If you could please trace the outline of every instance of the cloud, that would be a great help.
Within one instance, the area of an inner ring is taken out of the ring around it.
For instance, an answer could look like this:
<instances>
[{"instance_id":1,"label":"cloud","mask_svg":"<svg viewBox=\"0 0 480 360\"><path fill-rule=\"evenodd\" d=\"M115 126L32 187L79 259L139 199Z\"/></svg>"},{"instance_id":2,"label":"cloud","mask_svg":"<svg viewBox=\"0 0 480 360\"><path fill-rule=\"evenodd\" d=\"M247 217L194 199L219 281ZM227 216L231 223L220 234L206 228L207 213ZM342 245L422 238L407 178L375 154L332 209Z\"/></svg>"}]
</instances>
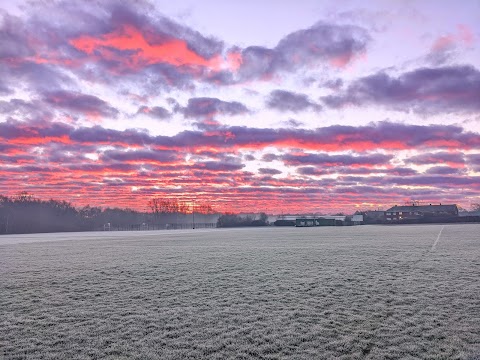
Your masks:
<instances>
[{"instance_id":1,"label":"cloud","mask_svg":"<svg viewBox=\"0 0 480 360\"><path fill-rule=\"evenodd\" d=\"M456 168L452 168L447 166L436 166L429 168L426 172L426 174L437 175L454 175L462 173L463 171Z\"/></svg>"},{"instance_id":2,"label":"cloud","mask_svg":"<svg viewBox=\"0 0 480 360\"><path fill-rule=\"evenodd\" d=\"M349 63L357 56L363 54L370 39L368 32L363 28L356 26L339 25L320 22L309 28L297 31L289 34L279 41L276 47L272 49L256 46L247 47L241 51L241 60L238 72L239 78L244 80L257 79L269 79L277 72L291 72L310 65L327 64L338 67L343 67Z\"/></svg>"},{"instance_id":3,"label":"cloud","mask_svg":"<svg viewBox=\"0 0 480 360\"><path fill-rule=\"evenodd\" d=\"M266 105L271 108L281 111L286 111L297 112L302 111L307 109L311 109L315 111L320 111L321 107L310 100L307 95L287 91L283 90L273 90L270 94L267 100Z\"/></svg>"},{"instance_id":4,"label":"cloud","mask_svg":"<svg viewBox=\"0 0 480 360\"><path fill-rule=\"evenodd\" d=\"M153 146L164 149L194 149L198 150L213 149L261 149L272 146L279 148L289 148L322 151L353 151L362 152L378 149L390 150L411 149L480 149L480 134L467 131L460 126L446 125L435 125L421 126L383 122L361 126L334 125L315 129L291 129L253 128L241 126L219 126L213 131L198 131L186 130L172 136L152 136L145 130L134 129L120 130L107 129L100 126L74 128L66 124L54 123L47 125L30 125L15 121L0 123L0 137L10 141L21 140L39 141L46 142L46 138L78 143L121 144L128 146ZM277 155L270 155L271 160L275 160ZM264 160L268 159L266 154Z\"/></svg>"},{"instance_id":5,"label":"cloud","mask_svg":"<svg viewBox=\"0 0 480 360\"><path fill-rule=\"evenodd\" d=\"M118 110L109 105L108 103L95 96L69 91L55 91L46 93L44 99L45 102L54 106L86 115L94 117L102 117L115 118L118 114Z\"/></svg>"},{"instance_id":6,"label":"cloud","mask_svg":"<svg viewBox=\"0 0 480 360\"><path fill-rule=\"evenodd\" d=\"M0 59L9 59L29 56L33 54L33 50L29 47L25 36L26 28L20 18L12 16L5 12L0 12Z\"/></svg>"},{"instance_id":7,"label":"cloud","mask_svg":"<svg viewBox=\"0 0 480 360\"><path fill-rule=\"evenodd\" d=\"M224 47L223 42L213 38L204 36L197 31L166 18L149 1L139 1L134 4L106 1L99 4L91 4L83 2L58 1L48 3L32 1L22 18L0 13L0 59L4 59L0 68L0 74L6 86L21 76L30 82L30 88L51 89L65 88L66 82L75 86L75 78L104 83L113 83L118 76L122 76L122 81L138 81L137 74L143 81L152 79L151 87L184 87L191 84L194 79L205 77L211 72L216 72L229 64L222 54Z\"/></svg>"},{"instance_id":8,"label":"cloud","mask_svg":"<svg viewBox=\"0 0 480 360\"><path fill-rule=\"evenodd\" d=\"M330 173L329 171L316 168L317 167L310 166L306 166L304 167L298 167L296 171L297 171L298 174L303 175L309 175L307 176L314 175L325 175Z\"/></svg>"},{"instance_id":9,"label":"cloud","mask_svg":"<svg viewBox=\"0 0 480 360\"><path fill-rule=\"evenodd\" d=\"M315 175L319 176L326 175L336 175L340 174L353 175L368 175L383 174L405 176L410 176L418 174L416 170L408 168L402 168L398 167L394 168L387 167L383 168L374 168L366 164L364 165L368 167L359 167L345 166L341 164L339 165L334 165L326 167L320 168L316 166L306 166L298 167L296 171L302 175Z\"/></svg>"},{"instance_id":10,"label":"cloud","mask_svg":"<svg viewBox=\"0 0 480 360\"><path fill-rule=\"evenodd\" d=\"M48 106L37 100L27 101L20 99L13 98L8 101L0 101L0 113L17 120L30 122L44 122L44 123L53 119L53 115Z\"/></svg>"},{"instance_id":11,"label":"cloud","mask_svg":"<svg viewBox=\"0 0 480 360\"><path fill-rule=\"evenodd\" d=\"M436 38L431 48L430 52L426 55L426 60L434 65L441 65L446 63L457 55L458 55L460 47L469 47L473 44L474 38L473 32L468 26L459 24L457 27L457 32L446 34Z\"/></svg>"},{"instance_id":12,"label":"cloud","mask_svg":"<svg viewBox=\"0 0 480 360\"><path fill-rule=\"evenodd\" d=\"M171 117L171 113L166 109L162 107L158 106L150 107L146 106L142 106L138 109L137 114L144 114L155 119L160 119L162 120L167 119Z\"/></svg>"},{"instance_id":13,"label":"cloud","mask_svg":"<svg viewBox=\"0 0 480 360\"><path fill-rule=\"evenodd\" d=\"M13 90L5 85L1 82L0 83L0 95L9 95L13 93Z\"/></svg>"},{"instance_id":14,"label":"cloud","mask_svg":"<svg viewBox=\"0 0 480 360\"><path fill-rule=\"evenodd\" d=\"M283 122L281 123L287 127L289 127L294 128L303 126L304 124L303 122L293 119L289 119Z\"/></svg>"},{"instance_id":15,"label":"cloud","mask_svg":"<svg viewBox=\"0 0 480 360\"><path fill-rule=\"evenodd\" d=\"M111 160L123 162L136 163L154 162L165 163L169 163L174 162L179 160L179 154L177 151L165 150L131 150L127 151L111 150L103 152L102 159L105 160Z\"/></svg>"},{"instance_id":16,"label":"cloud","mask_svg":"<svg viewBox=\"0 0 480 360\"><path fill-rule=\"evenodd\" d=\"M240 170L245 167L245 165L240 163L235 162L217 161L206 161L204 162L199 162L195 164L195 168L204 170L213 171L235 171Z\"/></svg>"},{"instance_id":17,"label":"cloud","mask_svg":"<svg viewBox=\"0 0 480 360\"><path fill-rule=\"evenodd\" d=\"M480 153L476 153L478 154L470 154L466 156L467 158L469 163L477 165L480 165Z\"/></svg>"},{"instance_id":18,"label":"cloud","mask_svg":"<svg viewBox=\"0 0 480 360\"><path fill-rule=\"evenodd\" d=\"M262 156L262 161L269 162L271 162L279 159L280 157L281 156L271 153L267 153Z\"/></svg>"},{"instance_id":19,"label":"cloud","mask_svg":"<svg viewBox=\"0 0 480 360\"><path fill-rule=\"evenodd\" d=\"M362 165L367 165L371 166L376 165L383 165L388 164L393 157L392 155L376 154L371 154L365 155L361 154L355 155L331 155L327 153L305 153L301 154L287 154L282 156L282 160L289 165L303 165L307 164L329 166L342 166L347 165L351 166Z\"/></svg>"},{"instance_id":20,"label":"cloud","mask_svg":"<svg viewBox=\"0 0 480 360\"><path fill-rule=\"evenodd\" d=\"M480 72L472 66L467 65L430 68L421 68L404 73L397 77L381 72L358 79L348 86L347 90L339 95L331 95L322 98L325 104L331 107L339 107L347 105L364 105L375 104L398 110L422 113L461 112L476 112L480 110Z\"/></svg>"},{"instance_id":21,"label":"cloud","mask_svg":"<svg viewBox=\"0 0 480 360\"><path fill-rule=\"evenodd\" d=\"M370 40L370 36L365 29L357 26L339 25L320 22L307 29L294 32L288 35L278 43L276 50L282 54L282 59L285 66L298 66L299 61L307 64L316 62L321 59L326 59L336 66L342 67L351 61L355 56L364 52L367 44Z\"/></svg>"},{"instance_id":22,"label":"cloud","mask_svg":"<svg viewBox=\"0 0 480 360\"><path fill-rule=\"evenodd\" d=\"M461 166L465 164L465 158L463 153L453 152L455 153L449 152L437 152L435 153L425 153L411 157L405 160L404 162L419 165L428 165L442 163L447 164L451 166Z\"/></svg>"},{"instance_id":23,"label":"cloud","mask_svg":"<svg viewBox=\"0 0 480 360\"><path fill-rule=\"evenodd\" d=\"M469 186L473 189L480 189L480 176L459 176L439 175L426 175L411 177L394 177L386 178L385 181L389 181L393 184L402 185L407 185L420 186L422 185L436 187L443 187L450 186L454 187L465 186Z\"/></svg>"},{"instance_id":24,"label":"cloud","mask_svg":"<svg viewBox=\"0 0 480 360\"><path fill-rule=\"evenodd\" d=\"M22 18L3 14L0 26L0 58L5 59L0 74L5 83L0 88L4 92L9 89L10 83L21 77L28 81L31 89L49 90L71 88L81 92L77 79L106 84L114 84L120 76L123 82L137 83L141 78L149 92L171 87L191 89L203 81L219 85L242 83L250 80L269 79L276 74L296 71L307 66L326 65L343 67L365 52L371 37L365 28L320 22L308 28L290 33L278 42L274 48L255 46L227 48L221 40L208 36L164 16L160 13L161 9L148 1L141 0L132 4L125 2L106 1L99 4L63 1L47 2L31 1Z\"/></svg>"},{"instance_id":25,"label":"cloud","mask_svg":"<svg viewBox=\"0 0 480 360\"><path fill-rule=\"evenodd\" d=\"M98 36L82 36L71 40L70 42L77 50L81 51L90 56L98 54L103 59L117 61L127 68L135 70L151 64L164 63L179 67L185 66L190 67L198 66L212 68L218 67L220 60L215 58L205 58L191 48L188 42L182 39L177 38L168 32L158 31L144 32L132 24L126 22L111 32ZM203 46L206 47L205 40ZM202 48L202 46L197 46L197 48Z\"/></svg>"},{"instance_id":26,"label":"cloud","mask_svg":"<svg viewBox=\"0 0 480 360\"><path fill-rule=\"evenodd\" d=\"M283 172L277 169L267 168L259 168L258 171L260 174L269 175L277 175L282 173Z\"/></svg>"},{"instance_id":27,"label":"cloud","mask_svg":"<svg viewBox=\"0 0 480 360\"><path fill-rule=\"evenodd\" d=\"M186 107L181 109L185 117L194 118L210 118L218 114L221 115L235 115L244 114L249 112L248 108L244 104L235 101L231 102L223 101L219 99L215 98L201 97L203 98L193 98L189 99Z\"/></svg>"}]
</instances>

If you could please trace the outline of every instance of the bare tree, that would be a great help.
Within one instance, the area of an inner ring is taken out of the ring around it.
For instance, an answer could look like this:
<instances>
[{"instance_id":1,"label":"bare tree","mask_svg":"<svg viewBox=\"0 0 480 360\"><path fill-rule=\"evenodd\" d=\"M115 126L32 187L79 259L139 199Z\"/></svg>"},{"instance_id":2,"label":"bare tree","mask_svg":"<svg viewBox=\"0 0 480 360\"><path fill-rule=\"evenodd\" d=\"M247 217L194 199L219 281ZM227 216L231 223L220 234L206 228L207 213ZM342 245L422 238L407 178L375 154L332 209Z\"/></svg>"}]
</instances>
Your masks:
<instances>
[{"instance_id":1,"label":"bare tree","mask_svg":"<svg viewBox=\"0 0 480 360\"><path fill-rule=\"evenodd\" d=\"M197 213L206 214L214 214L215 212L213 208L210 204L202 203L199 204L195 206L195 210Z\"/></svg>"}]
</instances>

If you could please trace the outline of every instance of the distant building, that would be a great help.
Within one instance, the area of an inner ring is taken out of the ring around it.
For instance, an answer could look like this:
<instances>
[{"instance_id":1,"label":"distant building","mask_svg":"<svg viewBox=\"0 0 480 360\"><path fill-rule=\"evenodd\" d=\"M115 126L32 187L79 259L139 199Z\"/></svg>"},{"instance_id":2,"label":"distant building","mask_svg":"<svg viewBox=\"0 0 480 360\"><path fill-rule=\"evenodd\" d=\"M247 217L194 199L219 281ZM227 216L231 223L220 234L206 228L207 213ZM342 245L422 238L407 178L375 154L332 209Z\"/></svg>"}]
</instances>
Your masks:
<instances>
[{"instance_id":1,"label":"distant building","mask_svg":"<svg viewBox=\"0 0 480 360\"><path fill-rule=\"evenodd\" d=\"M351 222L352 220L353 225L360 225L364 223L364 216L360 214L356 214L351 217Z\"/></svg>"},{"instance_id":2,"label":"distant building","mask_svg":"<svg viewBox=\"0 0 480 360\"><path fill-rule=\"evenodd\" d=\"M306 217L308 216L300 217L295 218L295 226L300 227L328 226L332 226L359 225L363 223L363 215L355 215L355 220L354 222L351 216L346 216L342 215L334 216L323 215L321 216L316 216Z\"/></svg>"},{"instance_id":3,"label":"distant building","mask_svg":"<svg viewBox=\"0 0 480 360\"><path fill-rule=\"evenodd\" d=\"M364 217L364 223L367 224L377 224L384 223L385 221L385 211L375 210L373 211L367 211L363 213Z\"/></svg>"},{"instance_id":4,"label":"distant building","mask_svg":"<svg viewBox=\"0 0 480 360\"><path fill-rule=\"evenodd\" d=\"M422 219L428 219L454 217L458 217L458 209L456 205L433 205L423 205L401 206L395 206L385 211L385 218L387 222L403 221L407 220Z\"/></svg>"}]
</instances>

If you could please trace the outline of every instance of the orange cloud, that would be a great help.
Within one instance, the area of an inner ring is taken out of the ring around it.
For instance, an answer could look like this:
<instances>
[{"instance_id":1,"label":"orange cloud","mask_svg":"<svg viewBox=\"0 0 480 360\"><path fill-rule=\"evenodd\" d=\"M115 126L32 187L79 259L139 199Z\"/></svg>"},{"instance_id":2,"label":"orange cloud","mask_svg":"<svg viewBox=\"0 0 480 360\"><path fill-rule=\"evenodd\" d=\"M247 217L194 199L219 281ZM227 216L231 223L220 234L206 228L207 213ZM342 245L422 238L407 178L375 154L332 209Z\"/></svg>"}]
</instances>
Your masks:
<instances>
[{"instance_id":1,"label":"orange cloud","mask_svg":"<svg viewBox=\"0 0 480 360\"><path fill-rule=\"evenodd\" d=\"M158 44L153 44L146 40L143 34L137 29L130 25L126 25L119 29L104 35L97 38L92 36L84 36L71 40L70 43L79 50L91 55L99 53L106 58L126 61L128 67L137 68L146 65L158 63L167 63L176 66L200 66L209 68L215 70L219 68L221 63L221 58L217 56L211 59L204 58L190 49L185 41L178 39L170 39ZM125 57L117 54L108 49L114 49L122 51L132 51L132 55Z\"/></svg>"}]
</instances>

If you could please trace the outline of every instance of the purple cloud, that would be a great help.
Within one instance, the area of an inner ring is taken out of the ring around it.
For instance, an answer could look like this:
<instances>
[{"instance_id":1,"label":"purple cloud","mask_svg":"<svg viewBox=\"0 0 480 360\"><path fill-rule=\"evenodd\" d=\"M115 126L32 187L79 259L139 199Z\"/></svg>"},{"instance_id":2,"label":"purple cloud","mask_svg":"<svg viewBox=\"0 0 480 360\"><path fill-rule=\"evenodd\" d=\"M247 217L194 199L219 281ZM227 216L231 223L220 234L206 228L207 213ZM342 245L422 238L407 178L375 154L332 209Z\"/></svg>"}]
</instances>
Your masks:
<instances>
[{"instance_id":1,"label":"purple cloud","mask_svg":"<svg viewBox=\"0 0 480 360\"><path fill-rule=\"evenodd\" d=\"M424 173L431 175L454 175L463 173L463 170L446 166L435 166L430 168Z\"/></svg>"},{"instance_id":2,"label":"purple cloud","mask_svg":"<svg viewBox=\"0 0 480 360\"><path fill-rule=\"evenodd\" d=\"M162 107L158 106L150 107L144 106L142 106L138 109L137 114L144 114L155 119L160 119L162 120L167 119L171 117L171 113L166 109Z\"/></svg>"},{"instance_id":3,"label":"purple cloud","mask_svg":"<svg viewBox=\"0 0 480 360\"><path fill-rule=\"evenodd\" d=\"M312 64L328 63L334 66L342 67L351 62L354 57L364 52L371 38L367 31L363 28L356 26L339 25L320 22L307 29L301 30L291 33L279 41L276 47L272 49L256 46L247 47L241 51L242 64L239 70L240 79L268 78L278 71L293 71L307 65Z\"/></svg>"},{"instance_id":4,"label":"purple cloud","mask_svg":"<svg viewBox=\"0 0 480 360\"><path fill-rule=\"evenodd\" d=\"M455 153L445 152L437 152L435 153L425 153L415 156L409 158L404 161L408 163L420 165L436 164L441 163L445 163L453 165L461 165L465 164L464 154L456 152Z\"/></svg>"},{"instance_id":5,"label":"purple cloud","mask_svg":"<svg viewBox=\"0 0 480 360\"><path fill-rule=\"evenodd\" d=\"M108 150L103 153L102 158L104 160L111 160L125 162L146 162L151 161L165 163L177 161L179 158L179 154L177 151L165 150L155 150L157 151L147 150L121 151L114 150Z\"/></svg>"},{"instance_id":6,"label":"purple cloud","mask_svg":"<svg viewBox=\"0 0 480 360\"><path fill-rule=\"evenodd\" d=\"M237 115L246 113L249 111L247 107L241 103L236 101L232 102L223 101L219 99L215 98L209 98L205 97L201 98L190 98L186 107L182 109L183 112L186 117L194 118L205 117L211 117L217 114L228 115Z\"/></svg>"},{"instance_id":7,"label":"purple cloud","mask_svg":"<svg viewBox=\"0 0 480 360\"><path fill-rule=\"evenodd\" d=\"M422 68L404 73L397 77L390 76L386 72L381 72L356 80L342 94L327 96L322 98L326 105L333 107L337 107L350 104L359 105L377 104L405 111L411 110L420 113L459 112L475 112L480 110L480 72L472 66L453 66L434 68Z\"/></svg>"},{"instance_id":8,"label":"purple cloud","mask_svg":"<svg viewBox=\"0 0 480 360\"><path fill-rule=\"evenodd\" d=\"M282 156L282 160L289 165L302 165L309 164L329 166L356 165L383 165L388 164L393 157L392 155L377 154L365 155L331 155L327 153L305 153L303 154L287 154Z\"/></svg>"},{"instance_id":9,"label":"purple cloud","mask_svg":"<svg viewBox=\"0 0 480 360\"><path fill-rule=\"evenodd\" d=\"M277 169L267 168L259 168L258 171L260 174L269 175L277 175L282 173L283 172Z\"/></svg>"},{"instance_id":10,"label":"purple cloud","mask_svg":"<svg viewBox=\"0 0 480 360\"><path fill-rule=\"evenodd\" d=\"M302 111L308 109L312 109L316 111L320 111L321 107L310 100L307 95L291 92L283 90L275 90L270 93L266 103L268 107L281 111L286 111L297 112Z\"/></svg>"},{"instance_id":11,"label":"purple cloud","mask_svg":"<svg viewBox=\"0 0 480 360\"><path fill-rule=\"evenodd\" d=\"M45 102L60 108L91 116L100 116L113 118L118 115L118 111L106 102L93 95L88 95L76 92L68 91L55 91L46 93L44 98Z\"/></svg>"}]
</instances>

